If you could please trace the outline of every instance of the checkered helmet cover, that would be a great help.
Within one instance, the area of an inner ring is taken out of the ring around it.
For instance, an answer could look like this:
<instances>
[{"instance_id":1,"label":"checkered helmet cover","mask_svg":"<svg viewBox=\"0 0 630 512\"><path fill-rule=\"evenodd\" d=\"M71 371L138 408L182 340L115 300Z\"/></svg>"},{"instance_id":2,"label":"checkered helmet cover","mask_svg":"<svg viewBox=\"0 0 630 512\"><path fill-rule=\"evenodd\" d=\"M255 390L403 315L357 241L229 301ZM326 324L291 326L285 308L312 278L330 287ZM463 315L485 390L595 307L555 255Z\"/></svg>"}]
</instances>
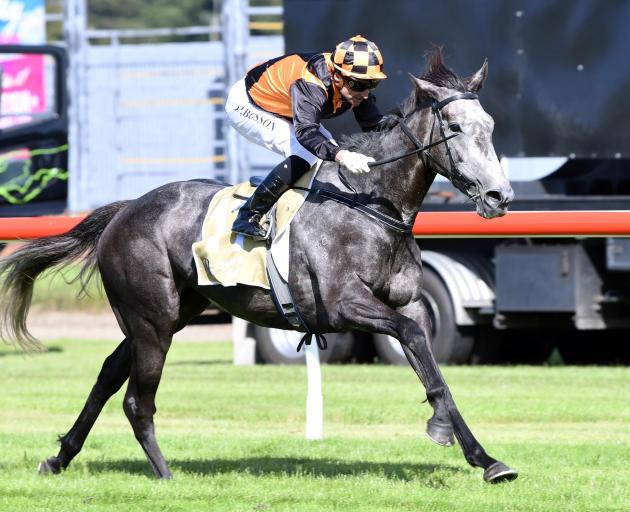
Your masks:
<instances>
[{"instance_id":1,"label":"checkered helmet cover","mask_svg":"<svg viewBox=\"0 0 630 512\"><path fill-rule=\"evenodd\" d=\"M349 39L338 44L332 54L332 62L335 69L345 76L350 76L359 79L383 79L387 77L383 72L383 58L379 49L374 43L366 39L362 35L357 35Z\"/></svg>"}]
</instances>

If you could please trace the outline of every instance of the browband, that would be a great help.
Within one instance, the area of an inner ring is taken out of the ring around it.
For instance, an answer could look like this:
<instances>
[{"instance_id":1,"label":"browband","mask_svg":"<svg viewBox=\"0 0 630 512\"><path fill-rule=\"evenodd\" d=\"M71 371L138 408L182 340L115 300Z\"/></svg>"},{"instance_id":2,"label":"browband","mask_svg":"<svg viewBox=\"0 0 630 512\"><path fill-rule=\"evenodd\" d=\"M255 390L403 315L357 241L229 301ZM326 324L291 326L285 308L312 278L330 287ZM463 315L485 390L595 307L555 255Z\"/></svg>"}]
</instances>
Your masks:
<instances>
[{"instance_id":1,"label":"browband","mask_svg":"<svg viewBox=\"0 0 630 512\"><path fill-rule=\"evenodd\" d=\"M432 106L432 110L436 111L440 110L449 103L456 100L463 99L478 99L478 94L470 92L465 92L467 93L462 93L451 96L439 102L434 102Z\"/></svg>"}]
</instances>

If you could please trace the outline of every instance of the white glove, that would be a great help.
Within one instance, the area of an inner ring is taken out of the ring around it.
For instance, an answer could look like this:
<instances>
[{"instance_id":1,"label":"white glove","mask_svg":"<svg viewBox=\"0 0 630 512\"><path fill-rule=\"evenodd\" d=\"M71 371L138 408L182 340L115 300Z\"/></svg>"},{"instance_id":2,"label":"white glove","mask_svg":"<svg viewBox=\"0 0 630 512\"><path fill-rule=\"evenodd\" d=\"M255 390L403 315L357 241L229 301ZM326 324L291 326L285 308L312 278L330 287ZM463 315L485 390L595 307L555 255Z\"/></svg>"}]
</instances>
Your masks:
<instances>
[{"instance_id":1,"label":"white glove","mask_svg":"<svg viewBox=\"0 0 630 512\"><path fill-rule=\"evenodd\" d=\"M370 172L369 162L374 162L375 159L359 153L346 150L340 150L337 157L340 164L342 165L351 172L355 174L364 174Z\"/></svg>"}]
</instances>

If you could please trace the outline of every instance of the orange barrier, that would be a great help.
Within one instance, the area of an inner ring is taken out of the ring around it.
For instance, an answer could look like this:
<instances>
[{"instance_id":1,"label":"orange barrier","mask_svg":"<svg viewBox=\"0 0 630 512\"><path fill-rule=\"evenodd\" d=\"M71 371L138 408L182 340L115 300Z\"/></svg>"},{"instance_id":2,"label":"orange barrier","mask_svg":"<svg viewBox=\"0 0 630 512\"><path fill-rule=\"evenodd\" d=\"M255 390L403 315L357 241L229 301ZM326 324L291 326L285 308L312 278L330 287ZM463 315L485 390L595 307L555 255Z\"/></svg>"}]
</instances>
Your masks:
<instances>
[{"instance_id":1,"label":"orange barrier","mask_svg":"<svg viewBox=\"0 0 630 512\"><path fill-rule=\"evenodd\" d=\"M581 237L630 236L630 209L621 211L545 211L509 212L506 216L493 219L484 219L473 212L420 212L416 218L413 229L414 236L419 237L560 237Z\"/></svg>"},{"instance_id":2,"label":"orange barrier","mask_svg":"<svg viewBox=\"0 0 630 512\"><path fill-rule=\"evenodd\" d=\"M611 236L630 236L630 209L621 211L591 211L511 212L503 217L489 220L481 218L475 212L421 212L416 218L413 229L414 236L419 237L569 237L580 236L598 237ZM23 240L58 234L68 231L86 217L84 216L41 216L43 217L0 218L0 240Z\"/></svg>"},{"instance_id":3,"label":"orange barrier","mask_svg":"<svg viewBox=\"0 0 630 512\"><path fill-rule=\"evenodd\" d=\"M30 217L14 217L0 218L0 240L24 240L60 234L70 230L82 220L86 217L84 216L52 216Z\"/></svg>"}]
</instances>

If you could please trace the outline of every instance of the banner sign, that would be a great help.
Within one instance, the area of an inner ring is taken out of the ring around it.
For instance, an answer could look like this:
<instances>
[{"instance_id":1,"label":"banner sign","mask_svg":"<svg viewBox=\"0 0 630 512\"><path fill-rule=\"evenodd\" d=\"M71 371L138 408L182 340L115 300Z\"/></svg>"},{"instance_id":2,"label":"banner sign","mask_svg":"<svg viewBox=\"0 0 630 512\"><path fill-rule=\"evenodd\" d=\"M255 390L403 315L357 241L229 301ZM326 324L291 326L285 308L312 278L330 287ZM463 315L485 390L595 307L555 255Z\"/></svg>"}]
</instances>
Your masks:
<instances>
[{"instance_id":1,"label":"banner sign","mask_svg":"<svg viewBox=\"0 0 630 512\"><path fill-rule=\"evenodd\" d=\"M46 111L46 97L44 91L44 58L40 55L6 55L0 57L2 91L0 98L0 129L31 122L31 114ZM0 0L0 44L29 44L36 45L45 43L45 11L44 0Z\"/></svg>"},{"instance_id":2,"label":"banner sign","mask_svg":"<svg viewBox=\"0 0 630 512\"><path fill-rule=\"evenodd\" d=\"M29 114L44 112L47 108L44 84L44 55L20 55L1 63L2 71L2 92L0 108L2 115L0 119L0 129L30 122L33 117Z\"/></svg>"}]
</instances>

